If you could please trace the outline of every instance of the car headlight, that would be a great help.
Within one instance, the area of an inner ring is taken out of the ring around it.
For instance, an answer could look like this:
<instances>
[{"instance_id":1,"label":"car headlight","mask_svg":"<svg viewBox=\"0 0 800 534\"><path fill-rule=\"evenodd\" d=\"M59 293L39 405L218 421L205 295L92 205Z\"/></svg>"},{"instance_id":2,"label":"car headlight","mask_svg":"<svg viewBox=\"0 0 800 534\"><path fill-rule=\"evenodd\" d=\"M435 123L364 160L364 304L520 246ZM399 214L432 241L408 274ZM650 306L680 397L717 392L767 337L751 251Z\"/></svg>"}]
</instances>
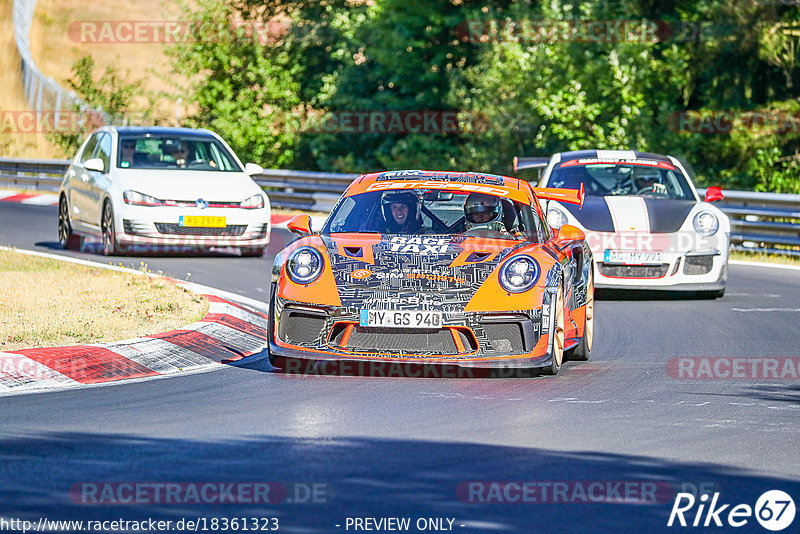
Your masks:
<instances>
[{"instance_id":1,"label":"car headlight","mask_svg":"<svg viewBox=\"0 0 800 534\"><path fill-rule=\"evenodd\" d=\"M548 208L547 217L547 221L550 226L557 229L561 228L565 224L567 223L567 218L563 211L555 207Z\"/></svg>"},{"instance_id":2,"label":"car headlight","mask_svg":"<svg viewBox=\"0 0 800 534\"><path fill-rule=\"evenodd\" d=\"M523 255L506 262L501 268L499 275L500 285L507 291L511 293L518 293L526 291L532 288L538 279L540 270L538 264L532 257Z\"/></svg>"},{"instance_id":3,"label":"car headlight","mask_svg":"<svg viewBox=\"0 0 800 534\"><path fill-rule=\"evenodd\" d=\"M719 222L717 217L711 211L701 211L695 215L693 221L693 225L696 232L702 236L707 237L714 235L717 231L719 227Z\"/></svg>"},{"instance_id":4,"label":"car headlight","mask_svg":"<svg viewBox=\"0 0 800 534\"><path fill-rule=\"evenodd\" d=\"M123 192L123 199L126 204L145 206L162 206L165 202L152 196L131 190L127 190Z\"/></svg>"},{"instance_id":5,"label":"car headlight","mask_svg":"<svg viewBox=\"0 0 800 534\"><path fill-rule=\"evenodd\" d=\"M259 209L264 207L264 199L262 195L257 194L248 198L241 203L239 207L246 209Z\"/></svg>"},{"instance_id":6,"label":"car headlight","mask_svg":"<svg viewBox=\"0 0 800 534\"><path fill-rule=\"evenodd\" d=\"M293 251L289 257L286 265L288 275L292 281L298 284L307 284L312 282L318 278L322 272L324 265L324 261L321 253L316 248L305 246Z\"/></svg>"}]
</instances>

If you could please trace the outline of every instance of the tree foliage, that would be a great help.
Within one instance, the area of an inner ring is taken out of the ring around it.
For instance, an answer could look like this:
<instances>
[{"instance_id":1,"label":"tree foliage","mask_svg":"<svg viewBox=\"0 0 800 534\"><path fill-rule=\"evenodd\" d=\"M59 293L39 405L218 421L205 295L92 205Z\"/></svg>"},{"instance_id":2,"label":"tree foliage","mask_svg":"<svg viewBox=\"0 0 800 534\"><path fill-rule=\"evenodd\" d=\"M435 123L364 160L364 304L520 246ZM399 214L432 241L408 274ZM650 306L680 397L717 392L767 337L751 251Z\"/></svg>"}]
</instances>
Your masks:
<instances>
[{"instance_id":1,"label":"tree foliage","mask_svg":"<svg viewBox=\"0 0 800 534\"><path fill-rule=\"evenodd\" d=\"M575 0L519 1L442 0L435 2L408 2L404 0L201 0L193 19L258 21L265 26L279 22L282 30L266 39L197 40L172 48L176 71L192 77L188 98L197 106L191 122L215 128L249 158L265 165L340 171L364 171L388 168L461 168L508 173L513 155L547 155L559 151L591 147L648 150L681 156L696 170L699 183L783 191L797 191L800 145L800 6L783 2L727 0L603 0L596 2ZM340 112L459 112L460 122L455 132L414 132L328 131L313 126ZM588 32L526 33L519 28L531 21L547 28L581 28L587 21L603 21L609 32L598 37ZM639 39L613 31L615 22L635 21L655 32ZM685 118L732 116L730 128L705 128ZM779 117L783 125L754 126L753 117Z\"/></svg>"}]
</instances>

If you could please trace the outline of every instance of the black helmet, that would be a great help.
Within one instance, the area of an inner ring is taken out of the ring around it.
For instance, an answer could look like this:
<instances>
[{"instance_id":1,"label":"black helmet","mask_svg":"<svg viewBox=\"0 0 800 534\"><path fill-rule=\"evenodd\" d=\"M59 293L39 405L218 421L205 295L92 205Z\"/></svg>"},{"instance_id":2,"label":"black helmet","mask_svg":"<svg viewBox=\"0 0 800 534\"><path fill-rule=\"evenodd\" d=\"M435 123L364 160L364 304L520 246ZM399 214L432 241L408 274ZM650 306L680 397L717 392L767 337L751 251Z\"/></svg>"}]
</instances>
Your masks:
<instances>
[{"instance_id":1,"label":"black helmet","mask_svg":"<svg viewBox=\"0 0 800 534\"><path fill-rule=\"evenodd\" d=\"M392 204L399 203L407 205L411 211L416 207L419 200L416 194L411 192L406 191L404 192L391 193L384 195L382 201L384 206L389 206Z\"/></svg>"},{"instance_id":2,"label":"black helmet","mask_svg":"<svg viewBox=\"0 0 800 534\"><path fill-rule=\"evenodd\" d=\"M419 198L415 193L408 191L403 191L399 192L391 192L384 195L382 201L382 205L384 218L388 225L391 231L399 230L390 209L393 204L399 203L408 206L407 224L412 228L419 226L418 215L418 211Z\"/></svg>"},{"instance_id":3,"label":"black helmet","mask_svg":"<svg viewBox=\"0 0 800 534\"><path fill-rule=\"evenodd\" d=\"M489 221L497 220L501 212L501 202L499 198L489 194L473 192L468 197L464 205L464 211L467 222L475 224L480 224L472 217L479 213L491 213L491 217Z\"/></svg>"}]
</instances>

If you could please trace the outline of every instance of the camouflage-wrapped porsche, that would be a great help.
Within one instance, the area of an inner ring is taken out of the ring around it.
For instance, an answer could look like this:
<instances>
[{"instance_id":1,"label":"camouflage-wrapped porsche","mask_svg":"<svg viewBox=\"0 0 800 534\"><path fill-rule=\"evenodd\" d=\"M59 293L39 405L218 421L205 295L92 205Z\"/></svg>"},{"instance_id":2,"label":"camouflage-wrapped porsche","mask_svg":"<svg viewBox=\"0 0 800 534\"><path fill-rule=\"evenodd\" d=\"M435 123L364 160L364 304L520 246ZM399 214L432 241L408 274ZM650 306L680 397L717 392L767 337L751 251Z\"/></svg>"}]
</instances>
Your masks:
<instances>
[{"instance_id":1,"label":"camouflage-wrapped porsche","mask_svg":"<svg viewBox=\"0 0 800 534\"><path fill-rule=\"evenodd\" d=\"M269 352L273 363L284 357L317 360L381 360L488 367L540 367L554 375L560 369L565 351L576 359L587 359L591 350L593 327L592 255L580 230L567 226L555 231L546 225L538 198L582 204L583 191L538 189L521 180L486 174L426 171L394 171L360 176L347 188L320 231L312 234L308 216L300 215L291 220L288 228L302 236L275 256L269 330Z\"/></svg>"}]
</instances>

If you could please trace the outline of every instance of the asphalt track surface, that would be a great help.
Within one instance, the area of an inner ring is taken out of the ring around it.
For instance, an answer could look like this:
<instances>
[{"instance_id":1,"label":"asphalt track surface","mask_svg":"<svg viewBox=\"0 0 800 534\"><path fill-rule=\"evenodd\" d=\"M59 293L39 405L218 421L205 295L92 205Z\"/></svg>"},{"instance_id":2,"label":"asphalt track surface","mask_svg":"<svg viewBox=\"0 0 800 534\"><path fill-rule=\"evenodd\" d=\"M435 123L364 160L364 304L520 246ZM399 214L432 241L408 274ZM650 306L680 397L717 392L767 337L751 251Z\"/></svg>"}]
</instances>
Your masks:
<instances>
[{"instance_id":1,"label":"asphalt track surface","mask_svg":"<svg viewBox=\"0 0 800 534\"><path fill-rule=\"evenodd\" d=\"M217 372L75 390L0 398L0 518L101 519L277 517L284 532L346 532L346 518L385 517L452 518L455 532L642 532L709 529L666 527L676 491L700 487L720 493L720 503L753 505L766 489L785 490L800 506L800 381L751 379L676 380L667 373L667 362L675 356L800 357L800 271L731 265L727 296L718 301L608 295L596 303L596 341L590 362L568 362L557 377L473 379L387 378L335 376L290 377L270 370L263 360L242 368L232 367ZM89 505L69 499L73 484L92 481L187 482L278 482L291 490L294 482L324 484L328 496L315 503L285 501L269 505L165 504ZM644 505L612 500L588 503L575 496L548 503L475 503L457 490L469 481L571 482L646 481L672 488L668 496ZM168 257L118 258L113 261L136 267L141 261L174 276L264 300L272 258L222 257ZM106 263L97 253L57 251L55 208L0 203L0 244L60 253ZM753 517L738 532L766 532ZM290 239L285 232L275 231L276 243ZM798 530L800 514L786 532ZM698 506L685 516L691 522Z\"/></svg>"}]
</instances>

